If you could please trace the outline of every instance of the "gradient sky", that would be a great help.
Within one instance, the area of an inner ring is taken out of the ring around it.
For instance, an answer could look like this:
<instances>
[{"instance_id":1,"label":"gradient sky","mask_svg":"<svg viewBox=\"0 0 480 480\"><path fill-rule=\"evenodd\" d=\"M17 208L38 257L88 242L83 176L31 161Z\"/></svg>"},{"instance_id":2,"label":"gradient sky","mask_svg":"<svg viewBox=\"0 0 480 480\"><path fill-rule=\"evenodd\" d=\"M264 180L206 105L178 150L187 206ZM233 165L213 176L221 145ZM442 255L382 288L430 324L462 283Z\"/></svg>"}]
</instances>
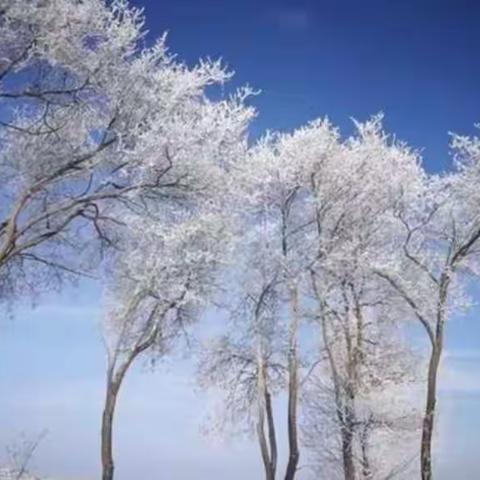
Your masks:
<instances>
[{"instance_id":1,"label":"gradient sky","mask_svg":"<svg viewBox=\"0 0 480 480\"><path fill-rule=\"evenodd\" d=\"M480 2L476 0L345 0L289 2L275 1L182 0L138 1L134 3L145 7L150 39L168 29L170 50L190 64L200 57L221 57L236 73L232 86L248 83L263 92L252 101L260 111L252 131L255 138L266 129L290 129L316 117L327 115L348 134L351 130L350 118L364 119L375 112L385 112L387 129L423 151L427 168L435 172L449 167L448 132L474 133L473 123L480 120ZM3 446L17 439L21 431L31 436L46 428L49 432L39 449L35 464L39 472L65 480L98 479L98 435L104 383L104 357L99 333L100 295L95 285L83 283L78 287L40 299L38 307L20 306L0 323L0 459ZM262 478L256 446L247 440L216 442L199 434L199 424L212 400L194 389L189 359L172 358L154 372L140 364L128 377L121 395L116 428L118 480L198 480L217 479L240 480ZM474 308L467 316L454 320L447 328L447 348L442 373L438 442L438 480L475 480L479 478L478 435L480 428L480 308ZM197 328L204 334L222 320L214 316Z\"/></svg>"}]
</instances>

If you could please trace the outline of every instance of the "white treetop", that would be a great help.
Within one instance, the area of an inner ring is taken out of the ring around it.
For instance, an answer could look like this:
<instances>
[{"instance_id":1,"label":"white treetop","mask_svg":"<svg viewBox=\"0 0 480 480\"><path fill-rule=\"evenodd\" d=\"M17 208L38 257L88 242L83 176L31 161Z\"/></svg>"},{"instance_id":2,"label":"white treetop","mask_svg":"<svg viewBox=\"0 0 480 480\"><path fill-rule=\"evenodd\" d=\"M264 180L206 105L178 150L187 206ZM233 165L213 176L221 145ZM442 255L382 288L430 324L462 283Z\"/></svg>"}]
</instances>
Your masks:
<instances>
[{"instance_id":1,"label":"white treetop","mask_svg":"<svg viewBox=\"0 0 480 480\"><path fill-rule=\"evenodd\" d=\"M144 47L144 18L141 11L131 7L124 1L107 2L98 0L79 2L60 0L45 2L39 0L30 2L5 1L1 10L2 38L0 50L0 105L2 112L0 127L0 175L3 181L0 205L0 273L2 296L24 288L33 267L42 267L42 271L55 274L80 272L86 267L79 262L82 256L70 254L71 250L84 248L91 238L98 238L103 245L112 244L109 228L124 221L113 207L119 204L137 208L144 207L145 199L177 199L194 190L197 195L228 186L220 178L220 168L227 168L246 148L245 130L255 112L243 103L250 91L245 89L228 98L212 101L205 93L206 87L222 84L232 76L218 61L201 61L193 67L187 67L167 51L163 36L150 47Z\"/></svg>"}]
</instances>

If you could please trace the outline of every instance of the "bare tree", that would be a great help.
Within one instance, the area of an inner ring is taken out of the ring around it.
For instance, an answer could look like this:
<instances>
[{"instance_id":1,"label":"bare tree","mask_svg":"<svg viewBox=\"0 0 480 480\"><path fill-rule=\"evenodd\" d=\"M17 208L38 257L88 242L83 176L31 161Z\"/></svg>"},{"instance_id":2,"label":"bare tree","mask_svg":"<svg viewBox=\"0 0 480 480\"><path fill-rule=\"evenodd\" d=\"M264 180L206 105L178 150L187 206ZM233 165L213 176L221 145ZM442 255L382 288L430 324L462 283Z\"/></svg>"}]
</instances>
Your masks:
<instances>
[{"instance_id":1,"label":"bare tree","mask_svg":"<svg viewBox=\"0 0 480 480\"><path fill-rule=\"evenodd\" d=\"M7 471L9 476L12 480L23 480L30 476L30 470L32 461L39 446L48 433L47 430L42 430L39 434L31 438L25 435L22 435L20 440L7 447L7 452L9 459L9 466Z\"/></svg>"}]
</instances>

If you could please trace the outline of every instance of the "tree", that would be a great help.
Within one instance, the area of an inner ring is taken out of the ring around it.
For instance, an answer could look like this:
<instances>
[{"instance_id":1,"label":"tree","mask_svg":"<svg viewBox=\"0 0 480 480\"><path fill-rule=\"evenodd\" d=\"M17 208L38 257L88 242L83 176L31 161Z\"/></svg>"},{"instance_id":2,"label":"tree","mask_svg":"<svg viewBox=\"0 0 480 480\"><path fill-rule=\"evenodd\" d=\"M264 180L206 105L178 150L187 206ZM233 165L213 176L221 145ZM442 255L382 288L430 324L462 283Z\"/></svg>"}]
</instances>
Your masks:
<instances>
[{"instance_id":1,"label":"tree","mask_svg":"<svg viewBox=\"0 0 480 480\"><path fill-rule=\"evenodd\" d=\"M244 194L244 204L254 220L268 234L268 241L279 269L279 279L282 285L282 296L287 311L287 357L288 409L287 414L289 455L284 480L295 479L300 455L298 433L299 355L298 335L302 314L300 307L300 284L306 271L306 267L311 261L307 232L312 224L311 205L308 194L308 182L312 164L325 156L336 145L337 133L327 121L317 121L291 134L269 134L253 148L240 176Z\"/></svg>"},{"instance_id":2,"label":"tree","mask_svg":"<svg viewBox=\"0 0 480 480\"><path fill-rule=\"evenodd\" d=\"M275 480L277 471L278 453L276 430L272 398L284 387L285 373L283 341L284 337L280 320L280 307L278 269L266 239L256 228L242 236L235 257L244 259L244 270L236 272L238 287L233 295L241 299L240 303L232 312L232 325L229 332L206 345L202 350L198 366L199 382L205 388L217 387L222 392L223 414L220 419L220 427L223 429L225 423L229 425L247 424L247 430L256 432L266 480Z\"/></svg>"},{"instance_id":3,"label":"tree","mask_svg":"<svg viewBox=\"0 0 480 480\"><path fill-rule=\"evenodd\" d=\"M235 412L238 405L242 420L253 411L267 478L272 478L276 471L276 444L272 440L274 428L273 415L269 413L268 401L277 373L272 371L271 351L285 355L285 362L275 360L275 364L286 364L286 376L288 406L287 415L289 454L285 476L289 480L295 477L299 460L298 409L300 357L298 333L303 313L300 308L301 283L312 258L306 234L312 227L313 212L308 189L311 165L336 145L337 134L328 121L319 120L292 134L268 134L251 148L246 161L233 170L235 187L232 211L245 233L239 242L241 246L238 255L245 266L245 271L239 274L240 298L246 299L247 308L243 310L234 332L242 331L240 338L231 335L207 351L201 365L201 372L207 384L214 383L227 393L226 404L228 412ZM266 445L263 425L265 415L271 444ZM280 350L272 349L272 344L283 344ZM275 299L275 309L271 306L272 294ZM236 381L241 378L239 389ZM221 368L228 372L226 377Z\"/></svg>"},{"instance_id":4,"label":"tree","mask_svg":"<svg viewBox=\"0 0 480 480\"><path fill-rule=\"evenodd\" d=\"M398 329L392 321L383 319L384 309L373 316L368 305L361 302L362 312L361 326L347 317L345 310L329 310L325 305L323 314L318 320L326 359L315 372L313 380L308 382L303 398L305 443L312 455L315 473L323 478L354 479L383 479L400 477L411 478L413 460L417 459L413 441L419 433L420 417L416 396L418 381L416 358L408 348L402 344Z\"/></svg>"},{"instance_id":5,"label":"tree","mask_svg":"<svg viewBox=\"0 0 480 480\"><path fill-rule=\"evenodd\" d=\"M154 150L158 137L166 143L163 150L155 150L155 159L164 152L168 161L169 175L174 175L169 192L146 196L136 192L132 196L134 200L133 207L121 203L115 211L129 226L128 232L122 231L119 251L115 255L111 281L115 305L107 319L107 335L109 352L106 401L102 425L102 463L104 480L113 479L112 428L116 399L124 377L130 366L140 354L157 349L161 355L182 330L187 318L193 318L192 308L204 305L213 291L213 273L225 260L232 236L229 232L229 222L220 213L226 205L233 180L229 172L237 161L243 158L247 149L246 129L255 111L245 105L245 99L252 92L248 89L239 90L230 97L212 101L205 95L206 86L230 77L218 63L202 63L192 70L169 62L167 66L173 69L164 73L171 88L164 102L173 102L165 118L158 118L155 124L156 134L148 140ZM219 76L211 76L214 70Z\"/></svg>"},{"instance_id":6,"label":"tree","mask_svg":"<svg viewBox=\"0 0 480 480\"><path fill-rule=\"evenodd\" d=\"M318 305L316 317L321 333L322 347L325 351L330 390L329 400L335 405L330 411L334 415L340 443L339 447L343 476L347 480L354 480L360 475L364 478L373 478L372 464L368 455L368 439L374 427L379 423L373 414L363 418L365 392L393 382L401 383L406 372L398 368L402 365L396 342L387 343L381 338L388 331L387 326L399 322L398 303L381 284L372 266L390 258L397 236L398 227L390 220L399 198L410 198L416 193L422 174L416 154L402 144L392 142L382 129L380 115L364 123L357 123L357 134L343 142L337 154L327 157L311 172L311 193L315 199L316 248L318 253L310 267L311 290Z\"/></svg>"},{"instance_id":7,"label":"tree","mask_svg":"<svg viewBox=\"0 0 480 480\"><path fill-rule=\"evenodd\" d=\"M18 441L7 447L7 451L9 459L8 467L4 469L0 469L0 477L2 478L14 480L34 480L38 478L33 476L30 474L31 464L38 448L47 434L47 430L43 430L33 438L31 438L23 433Z\"/></svg>"},{"instance_id":8,"label":"tree","mask_svg":"<svg viewBox=\"0 0 480 480\"><path fill-rule=\"evenodd\" d=\"M351 425L352 451L352 463L356 479L410 479L416 476L417 449L415 443L419 431L420 419L415 384L410 384L404 376L400 382L390 383L384 380L383 375L377 385L370 385L369 390L361 388L357 394L355 406L355 422ZM326 363L323 369L317 371L307 385L302 401L303 413L303 441L310 454L312 478L339 480L345 479L343 451L343 431L346 427L342 417L343 407L338 411L333 387Z\"/></svg>"},{"instance_id":9,"label":"tree","mask_svg":"<svg viewBox=\"0 0 480 480\"><path fill-rule=\"evenodd\" d=\"M151 218L131 220L132 232L126 242L124 253L116 258L105 320L105 340L108 362L105 406L102 420L101 455L104 480L112 480L114 473L114 466L112 450L113 424L116 403L119 391L128 369L139 356L147 353L161 357L166 354L174 341L190 323L198 318L201 309L215 291L215 273L222 264L229 247L228 225L222 217L208 213L202 215L198 213L194 216L183 218L174 217L169 224L165 221L155 223Z\"/></svg>"},{"instance_id":10,"label":"tree","mask_svg":"<svg viewBox=\"0 0 480 480\"><path fill-rule=\"evenodd\" d=\"M139 211L150 200L182 199L186 191L207 189L212 180L206 177L205 163L214 160L228 165L234 153L245 148L238 136L254 113L242 104L247 91L230 100L210 101L205 94L205 87L224 83L231 75L218 62L202 61L190 69L167 52L163 36L150 47L144 47L144 20L142 12L122 0L107 2L103 0L70 1L62 0L21 2L5 0L0 8L0 176L2 183L0 202L0 297L5 300L26 289L38 290L61 277L85 273L86 268L98 264L94 254L98 248L115 244L118 225L124 224L118 205ZM202 148L198 147L207 137L209 142ZM211 167L207 175L216 175Z\"/></svg>"},{"instance_id":11,"label":"tree","mask_svg":"<svg viewBox=\"0 0 480 480\"><path fill-rule=\"evenodd\" d=\"M395 216L398 223L404 229L399 251L402 259L393 264L386 264L377 271L420 323L425 331L431 347L427 378L427 387L421 446L421 474L423 480L433 479L432 460L432 441L435 419L438 371L443 349L445 324L450 317L468 305L462 291L467 277L478 272L478 260L480 232L480 212L478 208L478 184L480 172L480 140L475 137L471 138L454 135L452 141L455 171L442 176L433 176L426 178L416 202L399 201Z\"/></svg>"}]
</instances>

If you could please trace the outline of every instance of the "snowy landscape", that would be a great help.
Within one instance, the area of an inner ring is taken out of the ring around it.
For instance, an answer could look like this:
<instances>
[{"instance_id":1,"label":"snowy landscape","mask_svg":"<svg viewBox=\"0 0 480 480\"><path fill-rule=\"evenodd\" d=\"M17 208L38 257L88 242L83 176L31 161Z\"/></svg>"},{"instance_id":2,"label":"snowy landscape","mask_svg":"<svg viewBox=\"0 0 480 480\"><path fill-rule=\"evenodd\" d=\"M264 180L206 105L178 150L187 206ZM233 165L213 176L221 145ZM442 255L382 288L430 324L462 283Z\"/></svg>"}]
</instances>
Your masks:
<instances>
[{"instance_id":1,"label":"snowy landscape","mask_svg":"<svg viewBox=\"0 0 480 480\"><path fill-rule=\"evenodd\" d=\"M410 0L401 5L379 0L299 2L249 1L0 0L0 480L188 480L244 479L287 480L477 480L480 476L478 429L480 425L480 140L476 123L480 118L479 5L468 0Z\"/></svg>"}]
</instances>

